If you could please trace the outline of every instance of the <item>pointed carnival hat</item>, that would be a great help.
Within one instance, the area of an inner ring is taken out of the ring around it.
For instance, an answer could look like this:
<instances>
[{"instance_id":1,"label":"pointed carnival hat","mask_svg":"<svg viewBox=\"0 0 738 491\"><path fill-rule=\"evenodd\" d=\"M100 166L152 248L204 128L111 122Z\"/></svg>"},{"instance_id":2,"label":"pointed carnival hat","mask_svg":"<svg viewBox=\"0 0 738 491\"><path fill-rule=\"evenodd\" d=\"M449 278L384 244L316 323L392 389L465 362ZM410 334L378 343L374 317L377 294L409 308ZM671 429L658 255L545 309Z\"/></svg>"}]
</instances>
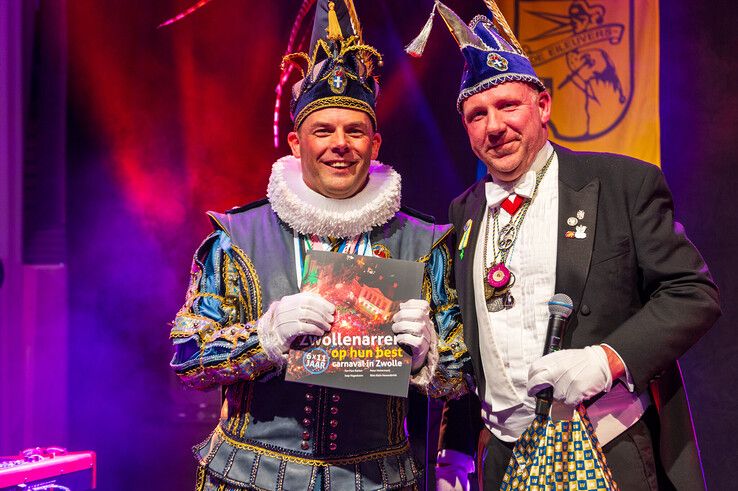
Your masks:
<instances>
[{"instance_id":1,"label":"pointed carnival hat","mask_svg":"<svg viewBox=\"0 0 738 491\"><path fill-rule=\"evenodd\" d=\"M427 23L419 35L407 46L406 51L413 56L421 56L431 30L435 13L439 13L458 45L465 59L459 94L457 100L457 110L461 112L463 102L473 95L508 81L520 81L529 83L541 90L546 90L545 86L536 74L530 61L506 21L494 0L483 0L493 15L492 20L483 15L478 15L467 26L456 13L440 1L436 1Z\"/></svg>"},{"instance_id":2,"label":"pointed carnival hat","mask_svg":"<svg viewBox=\"0 0 738 491\"><path fill-rule=\"evenodd\" d=\"M370 118L375 129L377 125L375 110L379 87L374 67L382 65L382 57L376 49L363 43L361 29L352 0L317 0L315 17L309 51L288 54L283 59L283 70L292 62L301 70L303 78L293 86L290 112L295 128L299 128L307 116L320 109L335 107L358 110L366 113Z\"/></svg>"}]
</instances>

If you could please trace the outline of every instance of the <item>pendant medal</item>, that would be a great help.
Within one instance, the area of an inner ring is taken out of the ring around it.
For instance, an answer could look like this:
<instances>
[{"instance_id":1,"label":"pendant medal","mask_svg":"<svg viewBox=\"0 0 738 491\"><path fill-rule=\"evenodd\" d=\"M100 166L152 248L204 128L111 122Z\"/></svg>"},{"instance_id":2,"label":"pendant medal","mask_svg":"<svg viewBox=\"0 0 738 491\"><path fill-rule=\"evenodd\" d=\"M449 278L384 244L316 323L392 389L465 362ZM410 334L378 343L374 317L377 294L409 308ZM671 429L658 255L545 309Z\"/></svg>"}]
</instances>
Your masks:
<instances>
[{"instance_id":1,"label":"pendant medal","mask_svg":"<svg viewBox=\"0 0 738 491\"><path fill-rule=\"evenodd\" d=\"M515 227L509 223L502 228L499 233L498 245L501 251L506 251L511 248L515 241L516 233Z\"/></svg>"},{"instance_id":2,"label":"pendant medal","mask_svg":"<svg viewBox=\"0 0 738 491\"><path fill-rule=\"evenodd\" d=\"M512 275L510 271L503 262L498 264L492 265L487 272L486 278L489 285L498 290L501 290L509 284Z\"/></svg>"},{"instance_id":3,"label":"pendant medal","mask_svg":"<svg viewBox=\"0 0 738 491\"><path fill-rule=\"evenodd\" d=\"M498 297L509 288L512 274L506 266L502 263L492 265L485 269L485 279L484 284L485 298L488 302L494 297Z\"/></svg>"},{"instance_id":4,"label":"pendant medal","mask_svg":"<svg viewBox=\"0 0 738 491\"><path fill-rule=\"evenodd\" d=\"M489 312L498 312L504 310L513 308L515 302L514 298L511 293L508 291L501 295L495 296L487 300L486 304Z\"/></svg>"},{"instance_id":5,"label":"pendant medal","mask_svg":"<svg viewBox=\"0 0 738 491\"><path fill-rule=\"evenodd\" d=\"M504 309L504 304L502 296L496 296L486 302L487 308L489 312L498 312Z\"/></svg>"},{"instance_id":6,"label":"pendant medal","mask_svg":"<svg viewBox=\"0 0 738 491\"><path fill-rule=\"evenodd\" d=\"M517 194L511 199L504 200L499 206L510 215L510 221L499 230L498 225L498 209L488 208L484 240L484 264L487 264L488 239L490 235L490 222L494 221L495 233L491 234L492 240L493 261L500 261L485 268L483 281L485 300L489 312L497 312L513 308L516 303L511 291L515 281L515 276L505 265L512 252L519 230L524 220L530 204L537 194L539 185L549 166L555 154L552 151L546 163L540 172L536 173L536 179L532 194L528 200ZM583 218L585 212L581 212L582 216L577 215L578 221Z\"/></svg>"},{"instance_id":7,"label":"pendant medal","mask_svg":"<svg viewBox=\"0 0 738 491\"><path fill-rule=\"evenodd\" d=\"M485 280L484 284L486 304L489 312L498 312L504 309L509 309L513 307L514 303L514 299L510 292L510 290L514 283L515 277L504 263L497 263L486 269Z\"/></svg>"}]
</instances>

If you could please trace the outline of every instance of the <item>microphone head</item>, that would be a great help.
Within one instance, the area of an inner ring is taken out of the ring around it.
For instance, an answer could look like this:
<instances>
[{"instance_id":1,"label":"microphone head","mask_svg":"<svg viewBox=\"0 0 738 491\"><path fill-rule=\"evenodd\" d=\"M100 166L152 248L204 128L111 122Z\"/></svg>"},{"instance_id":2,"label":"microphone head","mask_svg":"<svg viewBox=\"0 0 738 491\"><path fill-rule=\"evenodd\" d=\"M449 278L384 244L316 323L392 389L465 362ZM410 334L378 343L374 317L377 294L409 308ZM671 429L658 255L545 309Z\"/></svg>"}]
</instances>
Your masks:
<instances>
[{"instance_id":1,"label":"microphone head","mask_svg":"<svg viewBox=\"0 0 738 491\"><path fill-rule=\"evenodd\" d=\"M553 295L549 301L548 306L550 315L556 315L561 317L566 318L572 313L573 309L573 304L572 299L567 295L562 293L558 293Z\"/></svg>"}]
</instances>

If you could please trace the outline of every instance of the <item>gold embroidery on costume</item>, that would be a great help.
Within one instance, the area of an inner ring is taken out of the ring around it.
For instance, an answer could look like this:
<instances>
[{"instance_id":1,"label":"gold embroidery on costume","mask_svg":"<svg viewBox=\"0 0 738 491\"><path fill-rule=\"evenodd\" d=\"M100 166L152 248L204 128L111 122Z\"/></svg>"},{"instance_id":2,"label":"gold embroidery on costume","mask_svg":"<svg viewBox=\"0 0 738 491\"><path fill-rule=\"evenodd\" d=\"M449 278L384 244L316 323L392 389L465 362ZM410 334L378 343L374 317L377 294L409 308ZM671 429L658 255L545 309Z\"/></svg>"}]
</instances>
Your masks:
<instances>
[{"instance_id":1,"label":"gold embroidery on costume","mask_svg":"<svg viewBox=\"0 0 738 491\"><path fill-rule=\"evenodd\" d=\"M250 382L247 385L247 393L246 398L244 402L242 410L243 416L243 422L239 432L239 435L242 439L245 435L246 430L250 422L250 413L251 405L253 398L254 384Z\"/></svg>"},{"instance_id":2,"label":"gold embroidery on costume","mask_svg":"<svg viewBox=\"0 0 738 491\"><path fill-rule=\"evenodd\" d=\"M252 262L248 255L239 248L234 245L232 249L236 254L239 260L234 262L234 266L241 280L242 291L246 291L249 298L241 298L247 308L246 317L250 320L257 320L262 314L262 301L261 290L258 275Z\"/></svg>"},{"instance_id":3,"label":"gold embroidery on costume","mask_svg":"<svg viewBox=\"0 0 738 491\"><path fill-rule=\"evenodd\" d=\"M229 432L233 433L236 431L241 419L244 387L244 382L242 381L226 387L226 392L224 405L227 409L227 428Z\"/></svg>"},{"instance_id":4,"label":"gold embroidery on costume","mask_svg":"<svg viewBox=\"0 0 738 491\"><path fill-rule=\"evenodd\" d=\"M404 416L406 413L406 399L392 396L389 396L387 403L387 415L388 443L391 445L395 445L401 442L406 438L403 430Z\"/></svg>"},{"instance_id":5,"label":"gold embroidery on costume","mask_svg":"<svg viewBox=\"0 0 738 491\"><path fill-rule=\"evenodd\" d=\"M457 398L468 392L473 385L471 378L458 368L469 361L468 351L463 339L463 326L458 311L457 293L451 284L451 265L452 257L447 243L437 243L434 252L440 256L444 265L441 290L432 290L426 294L425 277L423 286L424 296L437 294L444 303L438 306L431 302L431 316L436 322L439 327L438 346L438 354L440 362L427 389L428 394L434 397ZM443 234L442 239L447 238L451 230ZM431 287L435 286L428 280Z\"/></svg>"},{"instance_id":6,"label":"gold embroidery on costume","mask_svg":"<svg viewBox=\"0 0 738 491\"><path fill-rule=\"evenodd\" d=\"M196 490L197 491L203 491L204 489L206 474L206 467L202 466L199 466L197 471Z\"/></svg>"},{"instance_id":7,"label":"gold embroidery on costume","mask_svg":"<svg viewBox=\"0 0 738 491\"><path fill-rule=\"evenodd\" d=\"M249 450L260 455L264 455L286 461L306 465L310 465L323 467L352 465L358 463L399 455L406 452L410 449L408 442L404 442L402 445L384 450L360 455L360 456L331 459L308 459L273 451L265 448L238 441L230 437L223 431L222 427L217 426L215 432L218 436L232 446L240 449Z\"/></svg>"}]
</instances>

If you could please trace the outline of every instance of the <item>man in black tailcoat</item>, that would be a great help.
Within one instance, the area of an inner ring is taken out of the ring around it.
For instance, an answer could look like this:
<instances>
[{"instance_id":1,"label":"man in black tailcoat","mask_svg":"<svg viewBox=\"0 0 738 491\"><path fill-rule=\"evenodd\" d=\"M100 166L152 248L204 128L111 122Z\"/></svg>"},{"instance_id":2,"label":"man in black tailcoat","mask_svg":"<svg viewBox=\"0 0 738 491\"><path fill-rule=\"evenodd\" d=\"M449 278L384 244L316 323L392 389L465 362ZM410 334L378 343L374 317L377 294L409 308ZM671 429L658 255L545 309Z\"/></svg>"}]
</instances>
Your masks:
<instances>
[{"instance_id":1,"label":"man in black tailcoat","mask_svg":"<svg viewBox=\"0 0 738 491\"><path fill-rule=\"evenodd\" d=\"M684 388L676 361L708 330L720 314L718 293L703 260L674 217L672 197L658 167L617 154L577 153L547 141L552 98L502 18L499 31L486 16L477 16L468 26L439 1L435 6L458 42L466 62L457 106L474 152L487 168L488 174L451 203L450 219L457 231L454 263L456 285L463 317L465 341L473 361L479 396L447 405L439 452L438 489L461 489L477 442L477 428L469 417L469 406L481 429L478 468L481 488L499 490L514 443L534 418L535 394L549 386L558 402L573 406L584 402L616 482L623 490L704 489ZM562 350L542 357L548 318L547 304L553 293L564 293L574 300Z\"/></svg>"}]
</instances>

